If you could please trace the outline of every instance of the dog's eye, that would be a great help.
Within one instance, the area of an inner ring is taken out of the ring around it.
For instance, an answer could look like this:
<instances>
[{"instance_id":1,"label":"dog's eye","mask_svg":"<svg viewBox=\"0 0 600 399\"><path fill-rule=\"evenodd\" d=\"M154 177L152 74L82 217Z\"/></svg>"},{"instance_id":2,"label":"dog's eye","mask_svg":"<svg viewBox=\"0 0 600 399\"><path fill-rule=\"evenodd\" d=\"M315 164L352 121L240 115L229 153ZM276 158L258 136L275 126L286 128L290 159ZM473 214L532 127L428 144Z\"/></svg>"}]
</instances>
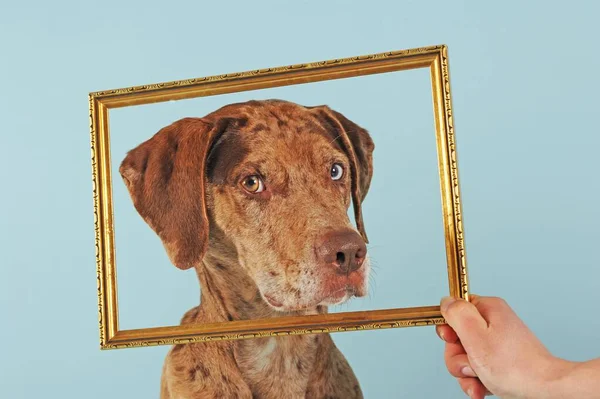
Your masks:
<instances>
[{"instance_id":1,"label":"dog's eye","mask_svg":"<svg viewBox=\"0 0 600 399\"><path fill-rule=\"evenodd\" d=\"M331 168L330 173L332 180L339 180L343 177L344 170L341 164L337 163L334 163Z\"/></svg>"},{"instance_id":2,"label":"dog's eye","mask_svg":"<svg viewBox=\"0 0 600 399\"><path fill-rule=\"evenodd\" d=\"M264 189L264 185L262 179L257 175L250 175L252 176L247 176L241 183L244 189L249 192L252 193L259 193L263 191Z\"/></svg>"}]
</instances>

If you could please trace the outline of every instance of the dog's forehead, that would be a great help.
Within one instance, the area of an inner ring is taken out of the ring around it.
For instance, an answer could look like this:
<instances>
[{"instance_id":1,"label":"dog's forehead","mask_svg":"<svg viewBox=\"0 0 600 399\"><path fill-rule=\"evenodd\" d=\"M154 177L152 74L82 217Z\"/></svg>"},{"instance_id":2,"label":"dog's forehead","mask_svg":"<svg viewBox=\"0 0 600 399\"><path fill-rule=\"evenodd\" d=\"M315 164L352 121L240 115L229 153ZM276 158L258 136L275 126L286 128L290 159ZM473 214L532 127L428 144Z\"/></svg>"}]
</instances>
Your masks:
<instances>
[{"instance_id":1,"label":"dog's forehead","mask_svg":"<svg viewBox=\"0 0 600 399\"><path fill-rule=\"evenodd\" d=\"M279 100L269 100L265 101L251 101L239 104L232 104L220 110L229 116L243 122L240 124L255 131L268 130L278 130L274 128L287 128L279 130L300 129L305 129L309 127L313 130L325 130L312 110L306 107L300 105Z\"/></svg>"},{"instance_id":2,"label":"dog's forehead","mask_svg":"<svg viewBox=\"0 0 600 399\"><path fill-rule=\"evenodd\" d=\"M229 104L215 111L213 114L222 116L226 114L233 116L236 115L246 115L256 117L265 117L270 116L278 118L282 117L286 119L293 115L306 114L310 114L312 109L298 104L282 100L251 100L246 102Z\"/></svg>"},{"instance_id":3,"label":"dog's forehead","mask_svg":"<svg viewBox=\"0 0 600 399\"><path fill-rule=\"evenodd\" d=\"M213 118L227 118L232 120L233 122L228 130L237 132L241 134L237 141L256 144L268 141L272 147L287 145L314 145L316 149L324 144L339 148L336 138L336 132L331 131L330 127L322 122L318 114L313 109L282 100L255 100L247 102L228 105L209 115Z\"/></svg>"},{"instance_id":4,"label":"dog's forehead","mask_svg":"<svg viewBox=\"0 0 600 399\"><path fill-rule=\"evenodd\" d=\"M307 109L292 109L275 112L268 109L248 117L244 127L240 128L241 138L250 148L249 154L270 153L277 155L288 156L292 150L292 153L318 156L321 152L329 152L340 149L335 133L323 126L317 117Z\"/></svg>"},{"instance_id":5,"label":"dog's forehead","mask_svg":"<svg viewBox=\"0 0 600 399\"><path fill-rule=\"evenodd\" d=\"M291 166L299 162L318 167L333 156L344 156L334 133L321 123L316 113L305 107L296 104L279 101L252 101L247 103L234 105L225 110L227 117L234 121L233 126L225 132L215 147L215 159L211 163L214 176L222 181L239 165L245 162L274 166L280 164Z\"/></svg>"}]
</instances>

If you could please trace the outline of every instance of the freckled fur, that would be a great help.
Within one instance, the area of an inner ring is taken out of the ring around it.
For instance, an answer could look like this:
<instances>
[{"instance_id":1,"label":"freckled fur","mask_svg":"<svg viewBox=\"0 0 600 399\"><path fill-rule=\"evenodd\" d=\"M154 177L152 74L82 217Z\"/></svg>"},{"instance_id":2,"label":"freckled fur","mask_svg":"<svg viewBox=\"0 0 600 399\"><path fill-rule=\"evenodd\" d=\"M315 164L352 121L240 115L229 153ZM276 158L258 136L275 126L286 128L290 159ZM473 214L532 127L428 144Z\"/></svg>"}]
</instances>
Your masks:
<instances>
[{"instance_id":1,"label":"freckled fur","mask_svg":"<svg viewBox=\"0 0 600 399\"><path fill-rule=\"evenodd\" d=\"M201 304L187 312L182 319L182 324L279 317L289 315L327 313L327 306L347 300L351 295L362 296L366 294L369 267L368 260L352 275L343 277L318 264L313 244L326 233L342 229L358 231L365 237L360 205L367 192L372 174L372 154L374 147L367 131L325 106L307 107L279 100L270 100L228 105L202 118L186 118L163 129L152 138L129 152L120 169L138 212L161 239L173 263L180 268L194 267L201 285ZM348 363L328 334L320 334L235 341L174 345L164 363L161 385L161 399L223 398L362 398L360 386ZM251 196L240 189L238 178L256 172L262 174L269 191ZM333 182L328 174L332 162L342 162L345 172L342 181ZM353 202L358 225L354 229L346 214ZM270 306L264 296L273 297L282 307ZM330 295L341 290L346 293L341 298ZM354 289L347 294L349 283Z\"/></svg>"}]
</instances>

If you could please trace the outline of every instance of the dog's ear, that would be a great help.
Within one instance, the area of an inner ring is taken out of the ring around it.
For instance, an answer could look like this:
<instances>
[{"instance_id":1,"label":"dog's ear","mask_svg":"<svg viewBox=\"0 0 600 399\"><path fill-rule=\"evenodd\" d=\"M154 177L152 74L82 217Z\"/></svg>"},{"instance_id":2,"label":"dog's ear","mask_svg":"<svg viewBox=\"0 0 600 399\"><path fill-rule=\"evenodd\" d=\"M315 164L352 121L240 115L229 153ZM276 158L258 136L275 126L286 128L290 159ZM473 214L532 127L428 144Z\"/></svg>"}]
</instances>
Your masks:
<instances>
[{"instance_id":1,"label":"dog's ear","mask_svg":"<svg viewBox=\"0 0 600 399\"><path fill-rule=\"evenodd\" d=\"M209 229L205 195L205 172L207 155L213 142L228 127L229 119L218 119L214 124L198 118L184 118L162 129L151 138L129 152L121 164L119 171L127 187L136 209L145 221L160 238L172 263L180 269L188 269L200 263L207 249Z\"/></svg>"},{"instance_id":2,"label":"dog's ear","mask_svg":"<svg viewBox=\"0 0 600 399\"><path fill-rule=\"evenodd\" d=\"M324 123L327 128L331 129L342 145L344 150L349 158L351 163L352 185L352 196L354 207L354 211L357 228L367 243L368 241L362 216L361 205L365 198L369 189L373 173L373 160L372 156L375 146L367 130L359 126L340 113L331 109L327 106L320 106L311 108L319 115L320 120Z\"/></svg>"}]
</instances>

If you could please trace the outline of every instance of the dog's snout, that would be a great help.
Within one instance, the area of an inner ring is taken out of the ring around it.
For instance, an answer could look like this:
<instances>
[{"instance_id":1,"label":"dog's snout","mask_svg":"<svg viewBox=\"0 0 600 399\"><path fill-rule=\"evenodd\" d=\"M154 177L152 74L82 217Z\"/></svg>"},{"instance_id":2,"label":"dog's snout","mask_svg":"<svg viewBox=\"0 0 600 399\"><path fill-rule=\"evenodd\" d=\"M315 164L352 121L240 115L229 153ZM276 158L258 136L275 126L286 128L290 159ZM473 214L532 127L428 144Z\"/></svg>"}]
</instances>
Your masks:
<instances>
[{"instance_id":1,"label":"dog's snout","mask_svg":"<svg viewBox=\"0 0 600 399\"><path fill-rule=\"evenodd\" d=\"M359 269L362 265L366 256L367 250L365 242L359 234L351 230L344 230L327 233L317 242L316 249L317 259L322 263L336 267L339 273L349 274Z\"/></svg>"}]
</instances>

